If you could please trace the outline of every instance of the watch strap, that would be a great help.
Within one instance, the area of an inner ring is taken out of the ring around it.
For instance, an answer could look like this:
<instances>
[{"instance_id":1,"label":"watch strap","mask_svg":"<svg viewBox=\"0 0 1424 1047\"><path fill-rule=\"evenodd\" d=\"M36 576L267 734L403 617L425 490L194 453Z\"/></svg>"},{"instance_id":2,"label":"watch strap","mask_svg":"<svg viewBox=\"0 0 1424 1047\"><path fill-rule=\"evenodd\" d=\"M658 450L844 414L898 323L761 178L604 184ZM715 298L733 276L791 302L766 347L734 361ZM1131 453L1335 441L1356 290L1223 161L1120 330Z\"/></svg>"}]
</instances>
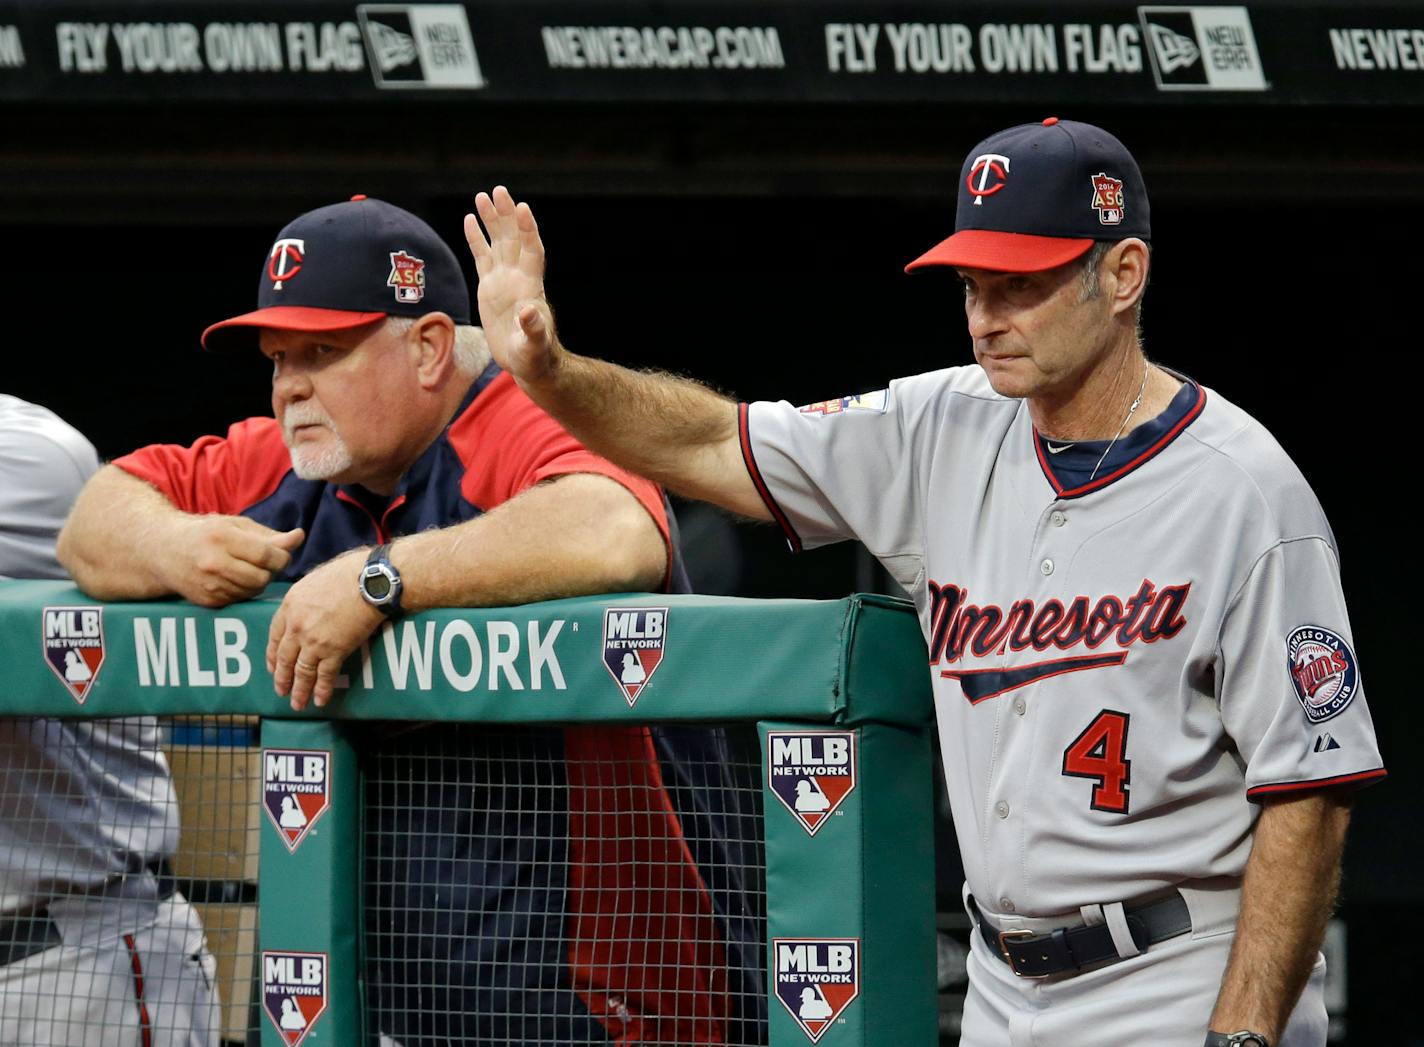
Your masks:
<instances>
[{"instance_id":1,"label":"watch strap","mask_svg":"<svg viewBox=\"0 0 1424 1047\"><path fill-rule=\"evenodd\" d=\"M1242 1030L1230 1033L1225 1033L1214 1031L1208 1031L1205 1042L1204 1047L1272 1047L1267 1037L1260 1033L1248 1030Z\"/></svg>"},{"instance_id":2,"label":"watch strap","mask_svg":"<svg viewBox=\"0 0 1424 1047\"><path fill-rule=\"evenodd\" d=\"M388 618L394 618L403 613L401 598L403 590L402 580L398 571L390 562L389 557L392 543L386 542L373 547L363 567L361 582L361 593L368 602ZM392 587L389 599L378 602L372 599L366 592L365 581L373 565L381 565L388 574Z\"/></svg>"}]
</instances>

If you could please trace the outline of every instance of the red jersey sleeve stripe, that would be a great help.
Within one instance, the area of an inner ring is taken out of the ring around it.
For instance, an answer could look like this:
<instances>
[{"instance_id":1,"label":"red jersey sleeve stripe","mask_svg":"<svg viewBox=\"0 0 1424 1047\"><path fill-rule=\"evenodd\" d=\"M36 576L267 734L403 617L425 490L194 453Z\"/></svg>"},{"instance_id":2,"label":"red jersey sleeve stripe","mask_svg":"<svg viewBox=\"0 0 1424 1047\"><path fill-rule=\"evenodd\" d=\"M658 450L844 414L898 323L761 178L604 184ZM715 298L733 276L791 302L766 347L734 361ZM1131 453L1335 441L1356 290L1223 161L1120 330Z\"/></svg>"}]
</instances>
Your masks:
<instances>
[{"instance_id":1,"label":"red jersey sleeve stripe","mask_svg":"<svg viewBox=\"0 0 1424 1047\"><path fill-rule=\"evenodd\" d=\"M1252 788L1247 791L1248 798L1254 798L1258 796L1320 789L1352 784L1369 784L1380 780L1387 776L1387 772L1383 767L1372 770L1317 779L1261 785Z\"/></svg>"},{"instance_id":2,"label":"red jersey sleeve stripe","mask_svg":"<svg viewBox=\"0 0 1424 1047\"><path fill-rule=\"evenodd\" d=\"M741 450L745 465L757 491L767 509L781 528L793 552L801 552L803 546L798 534L771 494L757 466L749 435L749 405L742 402L739 406L739 433Z\"/></svg>"},{"instance_id":3,"label":"red jersey sleeve stripe","mask_svg":"<svg viewBox=\"0 0 1424 1047\"><path fill-rule=\"evenodd\" d=\"M275 418L251 418L231 425L226 437L206 436L189 446L163 444L146 446L113 461L113 465L153 485L180 510L193 513L239 514L273 494L292 465Z\"/></svg>"},{"instance_id":4,"label":"red jersey sleeve stripe","mask_svg":"<svg viewBox=\"0 0 1424 1047\"><path fill-rule=\"evenodd\" d=\"M590 451L522 392L507 373L502 373L479 393L474 403L449 429L450 445L465 468L460 491L468 502L486 512L545 480L576 473L604 475L629 491L650 514L666 546L668 566L663 587L670 583L674 553L661 489L654 483L629 472Z\"/></svg>"}]
</instances>

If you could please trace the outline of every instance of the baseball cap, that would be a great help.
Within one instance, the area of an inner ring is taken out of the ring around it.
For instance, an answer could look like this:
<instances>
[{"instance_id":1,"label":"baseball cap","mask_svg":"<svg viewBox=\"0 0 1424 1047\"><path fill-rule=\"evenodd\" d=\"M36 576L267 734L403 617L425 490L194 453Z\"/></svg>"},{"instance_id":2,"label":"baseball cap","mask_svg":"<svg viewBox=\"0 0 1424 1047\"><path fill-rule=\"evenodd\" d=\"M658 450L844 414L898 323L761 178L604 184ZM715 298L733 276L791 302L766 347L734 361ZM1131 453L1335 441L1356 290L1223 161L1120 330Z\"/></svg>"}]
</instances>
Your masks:
<instances>
[{"instance_id":1,"label":"baseball cap","mask_svg":"<svg viewBox=\"0 0 1424 1047\"><path fill-rule=\"evenodd\" d=\"M908 273L931 266L954 266L1011 272L1035 272L1060 266L1084 254L1095 240L1137 238L1150 241L1150 210L1145 186L1136 161L1118 138L1093 125L1051 117L1041 122L1019 125L989 136L970 151L961 170L954 234L905 267Z\"/></svg>"},{"instance_id":2,"label":"baseball cap","mask_svg":"<svg viewBox=\"0 0 1424 1047\"><path fill-rule=\"evenodd\" d=\"M255 347L260 327L314 332L350 329L390 316L418 317L434 311L446 312L458 324L470 323L470 298L463 274L452 250L424 220L385 201L357 194L348 201L319 208L299 216L281 230L268 253L259 282L258 309L211 325L202 334L203 347L218 352Z\"/></svg>"}]
</instances>

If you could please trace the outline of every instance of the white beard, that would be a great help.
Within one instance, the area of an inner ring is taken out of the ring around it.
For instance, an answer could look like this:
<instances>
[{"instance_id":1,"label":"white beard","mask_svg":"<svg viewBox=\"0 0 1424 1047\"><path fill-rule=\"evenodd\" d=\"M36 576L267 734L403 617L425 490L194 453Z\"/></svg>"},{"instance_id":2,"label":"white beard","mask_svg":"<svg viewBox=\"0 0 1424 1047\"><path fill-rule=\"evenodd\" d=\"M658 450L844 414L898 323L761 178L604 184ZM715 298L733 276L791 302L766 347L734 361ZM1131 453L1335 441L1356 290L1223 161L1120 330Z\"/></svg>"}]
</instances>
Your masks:
<instances>
[{"instance_id":1,"label":"white beard","mask_svg":"<svg viewBox=\"0 0 1424 1047\"><path fill-rule=\"evenodd\" d=\"M302 406L294 406L285 413L282 424L284 439L288 447L294 472L303 480L327 480L349 470L354 462L349 449L328 418L318 409ZM328 438L318 444L294 442L294 432L299 425L321 425L328 433Z\"/></svg>"}]
</instances>

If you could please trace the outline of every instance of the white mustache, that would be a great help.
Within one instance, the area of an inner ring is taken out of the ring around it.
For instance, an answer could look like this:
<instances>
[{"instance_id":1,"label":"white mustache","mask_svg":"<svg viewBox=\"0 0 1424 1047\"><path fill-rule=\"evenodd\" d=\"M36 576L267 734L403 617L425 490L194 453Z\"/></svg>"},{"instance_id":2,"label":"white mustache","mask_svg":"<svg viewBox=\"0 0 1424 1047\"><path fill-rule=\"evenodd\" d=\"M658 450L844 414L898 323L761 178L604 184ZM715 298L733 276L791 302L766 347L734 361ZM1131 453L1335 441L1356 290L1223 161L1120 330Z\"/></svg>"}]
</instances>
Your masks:
<instances>
[{"instance_id":1,"label":"white mustache","mask_svg":"<svg viewBox=\"0 0 1424 1047\"><path fill-rule=\"evenodd\" d=\"M310 404L303 404L290 406L284 413L282 423L284 435L289 443L294 437L295 428L306 425L317 425L332 429L331 419L320 408Z\"/></svg>"}]
</instances>

